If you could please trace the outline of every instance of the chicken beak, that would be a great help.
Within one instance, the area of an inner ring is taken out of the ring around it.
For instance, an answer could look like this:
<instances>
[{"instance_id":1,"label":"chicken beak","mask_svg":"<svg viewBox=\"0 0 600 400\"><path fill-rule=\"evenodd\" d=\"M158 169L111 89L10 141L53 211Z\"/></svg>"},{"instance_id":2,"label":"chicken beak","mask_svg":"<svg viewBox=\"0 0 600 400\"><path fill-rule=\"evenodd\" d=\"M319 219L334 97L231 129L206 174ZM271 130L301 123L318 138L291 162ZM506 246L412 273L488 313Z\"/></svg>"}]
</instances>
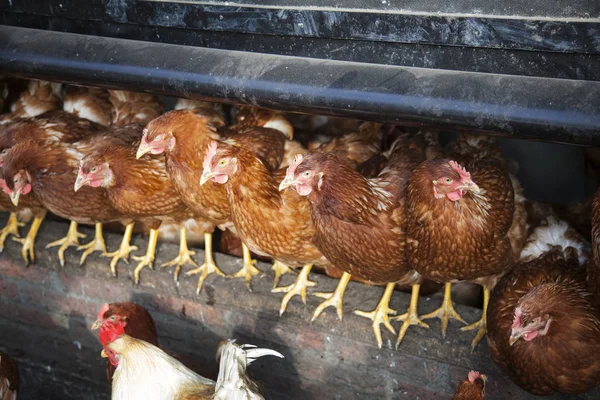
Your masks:
<instances>
[{"instance_id":1,"label":"chicken beak","mask_svg":"<svg viewBox=\"0 0 600 400\"><path fill-rule=\"evenodd\" d=\"M295 180L290 176L286 176L279 186L279 191L281 191L289 187L297 184L298 182Z\"/></svg>"},{"instance_id":2,"label":"chicken beak","mask_svg":"<svg viewBox=\"0 0 600 400\"><path fill-rule=\"evenodd\" d=\"M520 339L521 335L519 333L515 332L513 332L510 337L509 340L509 345L512 346L513 346L515 342L516 342Z\"/></svg>"},{"instance_id":3,"label":"chicken beak","mask_svg":"<svg viewBox=\"0 0 600 400\"><path fill-rule=\"evenodd\" d=\"M91 325L91 330L96 330L100 328L102 324L102 320L98 320L100 319L96 320L92 326Z\"/></svg>"},{"instance_id":4,"label":"chicken beak","mask_svg":"<svg viewBox=\"0 0 600 400\"><path fill-rule=\"evenodd\" d=\"M19 189L14 188L16 189L10 193L10 199L14 206L18 206L21 191L20 187Z\"/></svg>"},{"instance_id":5,"label":"chicken beak","mask_svg":"<svg viewBox=\"0 0 600 400\"><path fill-rule=\"evenodd\" d=\"M140 144L136 153L136 159L140 159L142 156L151 151L151 149L144 140Z\"/></svg>"},{"instance_id":6,"label":"chicken beak","mask_svg":"<svg viewBox=\"0 0 600 400\"><path fill-rule=\"evenodd\" d=\"M464 180L463 182L462 180L463 187L462 185L461 189L473 192L477 194L481 193L480 192L480 189L478 185L477 185L471 180Z\"/></svg>"},{"instance_id":7,"label":"chicken beak","mask_svg":"<svg viewBox=\"0 0 600 400\"><path fill-rule=\"evenodd\" d=\"M74 191L76 192L83 186L88 183L87 179L83 176L79 174L78 173L74 186Z\"/></svg>"},{"instance_id":8,"label":"chicken beak","mask_svg":"<svg viewBox=\"0 0 600 400\"><path fill-rule=\"evenodd\" d=\"M108 358L108 357L104 349L103 349L100 354L102 358Z\"/></svg>"},{"instance_id":9,"label":"chicken beak","mask_svg":"<svg viewBox=\"0 0 600 400\"><path fill-rule=\"evenodd\" d=\"M203 172L203 173L200 180L200 185L203 185L208 181L215 177L217 174L209 170L205 169Z\"/></svg>"}]
</instances>

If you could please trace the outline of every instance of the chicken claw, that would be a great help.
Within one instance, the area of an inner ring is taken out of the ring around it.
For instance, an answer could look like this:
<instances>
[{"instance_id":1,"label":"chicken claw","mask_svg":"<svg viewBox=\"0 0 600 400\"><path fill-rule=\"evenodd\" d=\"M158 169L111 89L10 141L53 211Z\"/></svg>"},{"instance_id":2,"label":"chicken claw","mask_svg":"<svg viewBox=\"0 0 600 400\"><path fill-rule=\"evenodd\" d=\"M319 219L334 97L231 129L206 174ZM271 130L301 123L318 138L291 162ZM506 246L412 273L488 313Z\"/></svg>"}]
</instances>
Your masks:
<instances>
[{"instance_id":1,"label":"chicken claw","mask_svg":"<svg viewBox=\"0 0 600 400\"><path fill-rule=\"evenodd\" d=\"M41 217L35 217L31 225L28 233L25 238L12 238L13 240L22 244L21 254L23 258L27 264L35 260L34 246L36 237L40 226L44 219L45 215Z\"/></svg>"},{"instance_id":2,"label":"chicken claw","mask_svg":"<svg viewBox=\"0 0 600 400\"><path fill-rule=\"evenodd\" d=\"M78 232L77 229L78 225L77 222L71 221L69 229L67 235L63 238L56 241L50 243L46 245L46 249L53 247L60 246L58 252L59 260L62 267L65 263L64 257L64 253L67 248L74 246L79 246L79 238L85 238L86 235Z\"/></svg>"},{"instance_id":3,"label":"chicken claw","mask_svg":"<svg viewBox=\"0 0 600 400\"><path fill-rule=\"evenodd\" d=\"M396 350L397 350L404 337L407 330L411 325L417 325L429 329L429 325L425 323L420 319L419 320L417 309L419 292L420 288L420 284L416 284L412 286L412 290L411 299L408 312L404 314L397 317L393 317L392 320L399 320L404 322L401 328L400 328L396 344Z\"/></svg>"},{"instance_id":4,"label":"chicken claw","mask_svg":"<svg viewBox=\"0 0 600 400\"><path fill-rule=\"evenodd\" d=\"M442 305L440 308L432 312L421 317L421 319L426 319L437 318L441 319L441 323L442 337L445 338L448 324L450 318L455 319L462 323L466 325L466 322L454 309L453 303L451 299L451 283L446 283L444 291L444 297Z\"/></svg>"},{"instance_id":5,"label":"chicken claw","mask_svg":"<svg viewBox=\"0 0 600 400\"><path fill-rule=\"evenodd\" d=\"M186 229L183 225L180 229L180 244L178 256L174 259L168 262L161 264L161 267L167 267L171 266L176 265L174 273L174 281L178 286L179 282L178 278L181 268L184 264L188 263L196 267L198 267L194 260L190 256L197 254L193 251L190 251L187 245L187 240Z\"/></svg>"},{"instance_id":6,"label":"chicken claw","mask_svg":"<svg viewBox=\"0 0 600 400\"><path fill-rule=\"evenodd\" d=\"M336 308L338 318L342 321L343 315L343 307L342 309L343 301L342 303L343 296L351 276L349 273L344 272L334 292L332 293L315 293L315 296L327 299L321 303L315 310L311 319L311 322L315 320L327 307L332 306Z\"/></svg>"},{"instance_id":7,"label":"chicken claw","mask_svg":"<svg viewBox=\"0 0 600 400\"><path fill-rule=\"evenodd\" d=\"M134 280L136 284L139 284L140 276L140 271L146 266L153 270L153 263L155 256L155 252L157 243L158 235L158 230L154 229L150 229L150 234L148 248L146 254L143 256L133 256L134 260L140 261L136 267L134 271Z\"/></svg>"},{"instance_id":8,"label":"chicken claw","mask_svg":"<svg viewBox=\"0 0 600 400\"><path fill-rule=\"evenodd\" d=\"M472 342L471 347L473 353L477 345L485 335L487 331L487 326L486 322L487 316L487 309L490 297L490 290L484 285L484 298L483 311L482 316L480 320L470 325L461 328L461 331L466 331L478 329L478 331L475 337Z\"/></svg>"},{"instance_id":9,"label":"chicken claw","mask_svg":"<svg viewBox=\"0 0 600 400\"><path fill-rule=\"evenodd\" d=\"M250 285L252 276L259 274L261 271L254 266L256 264L256 260L252 260L251 257L250 251L246 245L242 242L243 256L243 268L236 273L232 276L228 276L231 278L245 278L246 285L251 292L252 290Z\"/></svg>"},{"instance_id":10,"label":"chicken claw","mask_svg":"<svg viewBox=\"0 0 600 400\"><path fill-rule=\"evenodd\" d=\"M379 348L382 348L382 341L380 325L382 323L391 333L396 334L395 330L391 324L388 315L393 315L397 312L389 307L389 303L395 287L395 283L388 283L386 286L385 291L378 305L375 310L371 312L367 312L356 310L354 312L355 314L372 320L373 322L372 326Z\"/></svg>"},{"instance_id":11,"label":"chicken claw","mask_svg":"<svg viewBox=\"0 0 600 400\"><path fill-rule=\"evenodd\" d=\"M275 275L273 287L273 289L277 288L281 276L294 271L287 265L276 260L275 260L273 265L271 269L274 271Z\"/></svg>"},{"instance_id":12,"label":"chicken claw","mask_svg":"<svg viewBox=\"0 0 600 400\"><path fill-rule=\"evenodd\" d=\"M126 227L119 249L113 252L103 254L104 257L112 257L110 264L111 272L113 276L117 276L116 267L119 260L122 259L127 263L130 261L128 259L130 252L138 250L138 246L131 246L130 243L134 225L134 223L129 223Z\"/></svg>"},{"instance_id":13,"label":"chicken claw","mask_svg":"<svg viewBox=\"0 0 600 400\"><path fill-rule=\"evenodd\" d=\"M285 287L281 287L273 289L272 290L273 293L278 293L282 292L287 293L282 300L280 308L280 316L284 313L290 300L296 295L300 295L302 300L305 305L306 303L306 291L307 287L311 287L316 285L316 283L309 280L308 277L313 265L312 264L308 264L303 267L294 284Z\"/></svg>"},{"instance_id":14,"label":"chicken claw","mask_svg":"<svg viewBox=\"0 0 600 400\"><path fill-rule=\"evenodd\" d=\"M6 225L0 232L0 252L3 252L4 245L6 238L10 235L20 238L19 228L24 226L25 224L18 221L17 214L15 213L10 213L9 218Z\"/></svg>"},{"instance_id":15,"label":"chicken claw","mask_svg":"<svg viewBox=\"0 0 600 400\"><path fill-rule=\"evenodd\" d=\"M101 251L104 255L107 251L105 242L103 237L102 226L100 222L95 225L95 236L93 240L86 244L78 247L77 250L85 250L82 255L80 259L80 266L83 265L88 255L96 251Z\"/></svg>"},{"instance_id":16,"label":"chicken claw","mask_svg":"<svg viewBox=\"0 0 600 400\"><path fill-rule=\"evenodd\" d=\"M197 294L200 293L204 282L207 276L212 273L215 273L220 276L225 277L226 275L218 268L214 262L212 254L212 233L204 233L205 243L205 261L203 265L193 270L188 271L185 276L200 274L197 287Z\"/></svg>"}]
</instances>

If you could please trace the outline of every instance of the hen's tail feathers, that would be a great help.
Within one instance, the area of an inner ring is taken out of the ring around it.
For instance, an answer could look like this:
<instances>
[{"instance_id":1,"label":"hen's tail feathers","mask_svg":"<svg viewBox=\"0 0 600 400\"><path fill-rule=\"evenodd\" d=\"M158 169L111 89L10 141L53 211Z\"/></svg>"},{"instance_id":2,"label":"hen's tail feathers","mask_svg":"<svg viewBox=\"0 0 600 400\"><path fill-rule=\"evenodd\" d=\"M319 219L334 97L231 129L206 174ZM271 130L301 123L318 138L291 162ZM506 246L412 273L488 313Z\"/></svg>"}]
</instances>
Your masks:
<instances>
[{"instance_id":1,"label":"hen's tail feathers","mask_svg":"<svg viewBox=\"0 0 600 400\"><path fill-rule=\"evenodd\" d=\"M565 257L568 258L572 256L576 257L580 265L583 265L589 257L591 249L589 243L572 227L566 222L552 215L546 218L530 235L521 253L520 257L521 261L529 261L537 258L548 252L558 248L561 249Z\"/></svg>"},{"instance_id":2,"label":"hen's tail feathers","mask_svg":"<svg viewBox=\"0 0 600 400\"><path fill-rule=\"evenodd\" d=\"M259 358L265 356L272 356L283 358L285 357L278 352L270 349L258 348L252 345L237 345L234 340L228 340L220 349L220 363L219 374L216 382L214 400L260 400L265 398L259 393L258 386L246 375L246 367Z\"/></svg>"}]
</instances>

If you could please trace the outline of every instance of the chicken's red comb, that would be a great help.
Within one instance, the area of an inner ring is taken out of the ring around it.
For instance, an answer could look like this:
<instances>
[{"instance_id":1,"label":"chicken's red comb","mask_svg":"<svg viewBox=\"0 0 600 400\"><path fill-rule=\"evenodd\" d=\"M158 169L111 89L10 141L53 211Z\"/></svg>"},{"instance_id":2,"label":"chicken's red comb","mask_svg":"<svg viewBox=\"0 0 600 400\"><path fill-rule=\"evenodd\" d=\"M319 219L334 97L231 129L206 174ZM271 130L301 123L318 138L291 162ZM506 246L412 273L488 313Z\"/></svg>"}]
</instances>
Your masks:
<instances>
[{"instance_id":1,"label":"chicken's red comb","mask_svg":"<svg viewBox=\"0 0 600 400\"><path fill-rule=\"evenodd\" d=\"M121 336L125 333L123 324L119 323L115 324L106 324L101 326L100 329L99 338L103 346L112 342Z\"/></svg>"},{"instance_id":2,"label":"chicken's red comb","mask_svg":"<svg viewBox=\"0 0 600 400\"><path fill-rule=\"evenodd\" d=\"M303 161L303 157L301 154L297 154L294 159L292 163L289 166L286 173L287 176L291 176L293 177L297 168Z\"/></svg>"},{"instance_id":3,"label":"chicken's red comb","mask_svg":"<svg viewBox=\"0 0 600 400\"><path fill-rule=\"evenodd\" d=\"M471 383L475 383L476 380L481 377L481 374L479 372L471 370L468 374L468 378Z\"/></svg>"},{"instance_id":4,"label":"chicken's red comb","mask_svg":"<svg viewBox=\"0 0 600 400\"><path fill-rule=\"evenodd\" d=\"M458 163L454 161L450 161L449 164L452 168L454 170L460 175L461 179L462 180L467 179L471 179L471 176L469 172L468 173L464 167L463 167Z\"/></svg>"},{"instance_id":5,"label":"chicken's red comb","mask_svg":"<svg viewBox=\"0 0 600 400\"><path fill-rule=\"evenodd\" d=\"M101 308L97 316L98 321L99 320L101 320L104 318L104 314L108 311L110 307L108 303L104 303Z\"/></svg>"},{"instance_id":6,"label":"chicken's red comb","mask_svg":"<svg viewBox=\"0 0 600 400\"><path fill-rule=\"evenodd\" d=\"M213 140L208 146L206 152L205 157L203 162L203 166L204 170L206 170L210 169L210 166L212 158L216 155L217 147L218 146L217 142Z\"/></svg>"}]
</instances>

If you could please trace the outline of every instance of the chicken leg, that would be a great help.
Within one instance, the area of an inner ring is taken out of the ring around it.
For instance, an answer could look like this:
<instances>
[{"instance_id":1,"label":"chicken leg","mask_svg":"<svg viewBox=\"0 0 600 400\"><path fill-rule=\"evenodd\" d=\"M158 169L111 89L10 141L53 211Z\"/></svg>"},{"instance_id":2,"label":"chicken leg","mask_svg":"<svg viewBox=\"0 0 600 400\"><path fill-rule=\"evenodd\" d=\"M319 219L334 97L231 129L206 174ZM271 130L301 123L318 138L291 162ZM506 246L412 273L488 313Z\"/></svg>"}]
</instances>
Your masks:
<instances>
[{"instance_id":1,"label":"chicken leg","mask_svg":"<svg viewBox=\"0 0 600 400\"><path fill-rule=\"evenodd\" d=\"M487 314L487 309L490 298L491 291L488 287L484 285L483 287L484 293L484 299L482 316L480 320L470 325L461 328L461 331L467 331L471 330L478 329L477 335L475 337L472 342L471 348L473 352L477 345L485 335L487 331L487 326L486 322Z\"/></svg>"},{"instance_id":2,"label":"chicken leg","mask_svg":"<svg viewBox=\"0 0 600 400\"><path fill-rule=\"evenodd\" d=\"M349 282L351 277L351 275L345 272L344 272L334 292L332 293L315 293L315 296L327 299L319 305L314 312L312 317L311 322L315 320L327 307L332 306L336 308L338 319L342 320L343 316L342 301L344 293Z\"/></svg>"},{"instance_id":3,"label":"chicken leg","mask_svg":"<svg viewBox=\"0 0 600 400\"><path fill-rule=\"evenodd\" d=\"M117 276L116 267L119 260L122 259L127 263L129 262L128 259L130 252L138 250L138 246L131 246L130 243L132 235L133 230L135 223L132 222L126 226L122 241L120 245L119 249L113 252L103 254L103 256L108 257L112 257L110 264L111 272L113 276Z\"/></svg>"},{"instance_id":4,"label":"chicken leg","mask_svg":"<svg viewBox=\"0 0 600 400\"><path fill-rule=\"evenodd\" d=\"M155 257L155 253L158 237L158 229L150 229L150 234L147 251L144 256L133 256L134 260L140 261L136 267L134 271L134 280L136 284L139 284L140 271L146 266L153 270L153 262Z\"/></svg>"},{"instance_id":5,"label":"chicken leg","mask_svg":"<svg viewBox=\"0 0 600 400\"><path fill-rule=\"evenodd\" d=\"M300 295L302 300L305 305L306 303L306 291L307 287L311 287L316 285L316 283L311 281L308 279L310 271L311 271L313 264L308 264L303 267L294 284L285 287L281 287L273 289L272 288L272 292L277 293L284 292L286 294L282 300L280 308L280 316L284 313L290 300L296 295Z\"/></svg>"},{"instance_id":6,"label":"chicken leg","mask_svg":"<svg viewBox=\"0 0 600 400\"><path fill-rule=\"evenodd\" d=\"M198 268L191 270L186 273L186 276L200 274L198 281L196 294L200 293L204 282L207 276L212 273L215 273L220 276L225 277L226 275L218 268L214 262L212 254L212 233L204 233L205 245L205 261L203 265Z\"/></svg>"},{"instance_id":7,"label":"chicken leg","mask_svg":"<svg viewBox=\"0 0 600 400\"><path fill-rule=\"evenodd\" d=\"M3 250L5 241L8 236L12 235L18 238L20 237L19 228L24 226L25 224L18 221L17 213L11 212L8 220L6 225L0 232L0 252L4 251Z\"/></svg>"},{"instance_id":8,"label":"chicken leg","mask_svg":"<svg viewBox=\"0 0 600 400\"><path fill-rule=\"evenodd\" d=\"M196 267L198 267L194 260L190 257L196 253L188 249L187 243L187 239L186 228L182 225L180 228L180 243L178 256L174 259L168 262L163 263L160 267L167 267L171 266L176 265L174 273L174 280L177 285L179 284L178 278L182 265L189 263Z\"/></svg>"},{"instance_id":9,"label":"chicken leg","mask_svg":"<svg viewBox=\"0 0 600 400\"><path fill-rule=\"evenodd\" d=\"M287 265L279 261L275 260L272 266L272 271L274 271L275 275L273 286L273 289L277 288L278 285L280 280L281 276L291 272L293 272L293 270Z\"/></svg>"},{"instance_id":10,"label":"chicken leg","mask_svg":"<svg viewBox=\"0 0 600 400\"><path fill-rule=\"evenodd\" d=\"M371 319L373 322L372 326L379 348L382 348L382 341L380 325L382 323L391 333L396 334L395 330L391 324L388 315L393 315L397 312L389 307L389 303L395 287L395 283L388 283L386 286L385 291L378 305L374 311L370 312L355 310L354 313L360 316Z\"/></svg>"},{"instance_id":11,"label":"chicken leg","mask_svg":"<svg viewBox=\"0 0 600 400\"><path fill-rule=\"evenodd\" d=\"M248 247L242 242L243 256L243 267L236 273L232 276L229 277L234 278L245 278L246 285L251 292L250 282L251 283L252 276L259 274L261 271L254 266L256 264L256 260L252 260L250 251Z\"/></svg>"},{"instance_id":12,"label":"chicken leg","mask_svg":"<svg viewBox=\"0 0 600 400\"><path fill-rule=\"evenodd\" d=\"M21 254L23 258L27 264L35 260L34 247L36 237L39 229L45 217L45 211L43 216L38 217L34 217L29 230L25 238L13 238L13 240L22 244Z\"/></svg>"},{"instance_id":13,"label":"chicken leg","mask_svg":"<svg viewBox=\"0 0 600 400\"><path fill-rule=\"evenodd\" d=\"M441 319L441 323L442 337L445 338L448 324L450 318L455 319L462 323L466 325L466 322L454 309L453 303L451 299L451 289L452 283L446 282L444 290L444 297L442 305L440 308L432 312L421 317L421 319L426 319L437 318Z\"/></svg>"},{"instance_id":14,"label":"chicken leg","mask_svg":"<svg viewBox=\"0 0 600 400\"><path fill-rule=\"evenodd\" d=\"M88 255L96 251L101 251L104 255L107 251L106 246L103 236L103 227L102 223L96 223L95 226L95 235L93 240L86 244L78 247L77 250L85 250L81 256L80 261L80 267L84 263Z\"/></svg>"},{"instance_id":15,"label":"chicken leg","mask_svg":"<svg viewBox=\"0 0 600 400\"><path fill-rule=\"evenodd\" d=\"M74 221L71 221L69 229L67 235L63 238L56 241L50 243L46 245L46 249L53 247L60 246L58 252L59 260L62 267L65 263L64 258L64 254L67 248L74 246L79 246L79 238L85 238L86 234L82 234L77 231L78 223Z\"/></svg>"},{"instance_id":16,"label":"chicken leg","mask_svg":"<svg viewBox=\"0 0 600 400\"><path fill-rule=\"evenodd\" d=\"M407 330L411 325L417 325L429 329L429 325L423 322L418 316L418 301L419 297L420 285L415 283L412 287L411 299L408 312L400 316L392 318L392 320L399 320L404 322L401 328L400 328L396 344L396 350L397 350L404 337Z\"/></svg>"}]
</instances>

